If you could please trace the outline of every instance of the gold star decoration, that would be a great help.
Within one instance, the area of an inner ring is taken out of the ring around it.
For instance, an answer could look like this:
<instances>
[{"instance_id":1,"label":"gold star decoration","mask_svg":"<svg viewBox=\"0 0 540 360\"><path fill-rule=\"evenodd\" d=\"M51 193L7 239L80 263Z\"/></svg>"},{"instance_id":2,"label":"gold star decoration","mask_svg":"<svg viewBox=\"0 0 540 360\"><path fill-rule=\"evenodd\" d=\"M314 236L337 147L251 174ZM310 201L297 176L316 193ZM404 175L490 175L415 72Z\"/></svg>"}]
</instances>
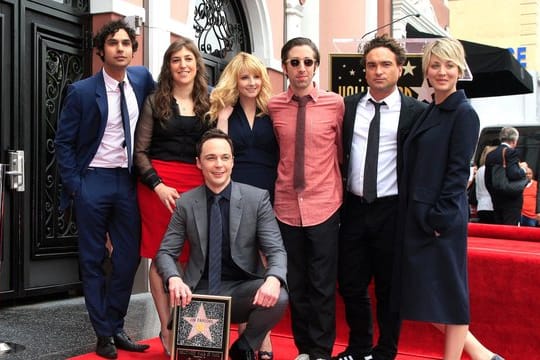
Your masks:
<instances>
[{"instance_id":1,"label":"gold star decoration","mask_svg":"<svg viewBox=\"0 0 540 360\"><path fill-rule=\"evenodd\" d=\"M411 74L409 75L414 76L413 70L417 67L413 65L412 65L410 61L407 61L407 64L403 66L404 71L403 75Z\"/></svg>"},{"instance_id":2,"label":"gold star decoration","mask_svg":"<svg viewBox=\"0 0 540 360\"><path fill-rule=\"evenodd\" d=\"M183 317L187 322L193 326L188 336L188 341L194 337L199 334L201 334L205 337L210 341L214 341L210 332L210 327L215 324L220 320L216 319L208 319L203 304L201 304L198 310L197 316L193 317Z\"/></svg>"}]
</instances>

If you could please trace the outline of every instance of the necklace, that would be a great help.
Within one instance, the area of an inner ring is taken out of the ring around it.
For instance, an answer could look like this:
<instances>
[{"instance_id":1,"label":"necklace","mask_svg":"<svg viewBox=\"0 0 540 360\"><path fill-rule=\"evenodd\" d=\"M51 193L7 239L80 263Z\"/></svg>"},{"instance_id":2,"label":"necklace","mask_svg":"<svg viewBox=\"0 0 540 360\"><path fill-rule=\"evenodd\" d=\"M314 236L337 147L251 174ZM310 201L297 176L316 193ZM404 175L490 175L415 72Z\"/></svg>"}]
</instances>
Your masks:
<instances>
[{"instance_id":1,"label":"necklace","mask_svg":"<svg viewBox=\"0 0 540 360\"><path fill-rule=\"evenodd\" d=\"M191 105L192 100L190 99L183 99L175 98L176 102L179 107L181 113L184 113L191 112L192 104Z\"/></svg>"}]
</instances>

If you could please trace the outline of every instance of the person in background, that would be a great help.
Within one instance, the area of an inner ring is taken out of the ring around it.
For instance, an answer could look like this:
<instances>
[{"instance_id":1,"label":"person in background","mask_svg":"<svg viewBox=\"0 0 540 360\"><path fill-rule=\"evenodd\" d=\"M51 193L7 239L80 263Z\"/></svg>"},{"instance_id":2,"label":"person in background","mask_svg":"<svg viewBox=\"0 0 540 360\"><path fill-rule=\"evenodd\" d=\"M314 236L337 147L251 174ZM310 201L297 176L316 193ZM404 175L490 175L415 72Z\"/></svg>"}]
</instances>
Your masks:
<instances>
[{"instance_id":1,"label":"person in background","mask_svg":"<svg viewBox=\"0 0 540 360\"><path fill-rule=\"evenodd\" d=\"M488 154L497 148L496 146L485 146L482 152L478 162L479 167L476 173L474 184L475 188L475 192L477 203L476 207L479 220L480 223L490 224L494 224L494 217L493 204L485 183L485 161Z\"/></svg>"},{"instance_id":2,"label":"person in background","mask_svg":"<svg viewBox=\"0 0 540 360\"><path fill-rule=\"evenodd\" d=\"M297 37L288 41L281 49L282 68L290 82L288 90L272 97L268 105L280 152L276 185L274 207L287 253L292 328L295 344L299 352L297 359L330 359L335 337L335 299L337 272L337 256L339 225L339 210L342 203L342 183L340 171L340 164L342 157L342 126L344 110L343 98L337 94L318 89L312 80L320 62L320 54L316 45L309 38Z\"/></svg>"},{"instance_id":3,"label":"person in background","mask_svg":"<svg viewBox=\"0 0 540 360\"><path fill-rule=\"evenodd\" d=\"M466 189L470 171L469 166L477 142L479 130L479 118L462 91L456 88L458 78L462 76L465 66L465 55L461 43L456 39L440 38L426 45L424 49L422 68L425 77L434 90L434 101L415 124L405 142L403 150L403 175L400 181L399 235L401 251L398 264L401 288L399 296L402 319L431 322L445 334L444 360L460 360L464 348L476 359L502 359L481 345L468 330L470 320L467 263L467 231L469 210Z\"/></svg>"},{"instance_id":4,"label":"person in background","mask_svg":"<svg viewBox=\"0 0 540 360\"><path fill-rule=\"evenodd\" d=\"M192 293L231 296L231 323L247 323L246 329L232 345L228 354L232 360L255 360L254 349L258 348L269 330L279 322L287 306L288 296L286 289L287 258L280 233L267 191L252 186L231 181L231 172L234 164L233 145L228 135L217 129L211 129L204 134L197 148L197 165L203 173L204 184L182 195L178 200L167 231L156 257L157 268L169 292L171 306L185 306L191 302ZM188 240L190 244L190 252L185 271L181 272L177 266L177 259ZM267 267L262 264L261 252L267 257Z\"/></svg>"},{"instance_id":5,"label":"person in background","mask_svg":"<svg viewBox=\"0 0 540 360\"><path fill-rule=\"evenodd\" d=\"M92 325L97 336L96 355L106 358L117 359L117 348L137 352L145 351L149 346L133 342L124 331L124 320L128 307L136 270L139 264L140 218L136 193L136 178L132 169L132 139L140 110L146 97L154 88L154 80L146 68L139 66L128 67L138 47L135 31L122 20L106 23L96 34L93 42L99 56L103 62L103 69L92 76L69 85L59 118L55 141L55 152L63 187L61 208L65 209L73 200L77 220L80 272L86 305ZM106 240L109 235L112 242L112 271L107 275L103 270L103 265L108 255Z\"/></svg>"},{"instance_id":6,"label":"person in background","mask_svg":"<svg viewBox=\"0 0 540 360\"><path fill-rule=\"evenodd\" d=\"M395 247L398 200L398 181L401 175L401 159L402 147L407 134L427 105L402 94L396 86L406 59L406 51L393 39L384 34L366 43L363 48L366 80L369 86L367 93L353 95L345 98L345 112L343 130L344 159L342 169L345 191L341 219L338 266L338 289L344 301L346 318L349 331L348 347L334 359L339 360L392 359L396 357L401 323L398 312L391 309L390 300ZM371 300L367 288L374 279L379 333L377 344L373 348L373 326ZM380 106L380 131L373 133L368 132L375 119L375 105ZM372 199L368 198L367 176L374 175L375 193ZM370 142L380 139L375 152L367 154ZM374 157L375 165L372 169L367 165Z\"/></svg>"},{"instance_id":7,"label":"person in background","mask_svg":"<svg viewBox=\"0 0 540 360\"><path fill-rule=\"evenodd\" d=\"M242 52L234 57L227 65L210 97L211 101L209 116L212 121L217 121L217 127L227 133L233 142L235 153L235 165L232 172L232 180L268 190L273 204L275 182L277 175L278 147L268 112L267 104L271 94L271 84L265 67L258 58L253 55ZM273 354L270 334L267 334L258 352L258 360L273 360ZM243 332L246 324L240 324L239 333Z\"/></svg>"},{"instance_id":8,"label":"person in background","mask_svg":"<svg viewBox=\"0 0 540 360\"><path fill-rule=\"evenodd\" d=\"M523 226L529 226L534 227L538 226L540 219L540 195L538 191L538 182L535 180L533 180L533 172L531 168L527 168L526 173L527 178L529 181L525 188L523 192L523 204L520 223Z\"/></svg>"},{"instance_id":9,"label":"person in background","mask_svg":"<svg viewBox=\"0 0 540 360\"><path fill-rule=\"evenodd\" d=\"M517 150L515 149L518 143L519 138L519 134L518 130L512 127L503 127L499 134L500 145L486 157L486 170L485 174L486 186L491 196L494 208L495 224L515 225L519 224L523 202L523 197L522 193L510 195L501 193L493 189L491 179L493 165L503 165L503 152L506 165L506 175L510 181L525 179L526 175L527 163L519 161L519 155Z\"/></svg>"},{"instance_id":10,"label":"person in background","mask_svg":"<svg viewBox=\"0 0 540 360\"><path fill-rule=\"evenodd\" d=\"M196 165L196 145L205 131L210 128L209 122L205 120L205 114L209 108L209 101L205 65L196 45L189 39L181 39L173 42L165 52L156 90L146 100L136 129L134 161L140 175L140 181L138 185L138 197L142 223L141 256L152 260L149 271L150 288L161 324L159 335L165 352L169 354L172 336L167 328L170 312L168 297L164 290L163 283L156 269L154 259L166 230L177 199L185 192L203 183L203 177Z\"/></svg>"}]
</instances>

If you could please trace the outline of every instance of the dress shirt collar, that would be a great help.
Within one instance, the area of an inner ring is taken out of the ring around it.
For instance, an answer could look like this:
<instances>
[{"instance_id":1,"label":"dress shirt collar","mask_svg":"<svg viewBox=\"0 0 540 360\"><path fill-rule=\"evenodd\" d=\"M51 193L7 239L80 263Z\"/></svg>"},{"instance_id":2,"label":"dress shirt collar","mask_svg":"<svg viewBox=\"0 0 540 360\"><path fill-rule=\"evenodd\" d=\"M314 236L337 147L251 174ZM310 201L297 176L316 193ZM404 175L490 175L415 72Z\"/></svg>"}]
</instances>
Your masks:
<instances>
[{"instance_id":1,"label":"dress shirt collar","mask_svg":"<svg viewBox=\"0 0 540 360\"><path fill-rule=\"evenodd\" d=\"M118 86L119 82L108 74L107 73L103 67L102 71L105 84L107 91L119 91L119 87ZM123 82L124 81L125 82L125 86L127 86L130 84L127 76L124 76Z\"/></svg>"},{"instance_id":2,"label":"dress shirt collar","mask_svg":"<svg viewBox=\"0 0 540 360\"><path fill-rule=\"evenodd\" d=\"M221 197L226 199L230 202L232 187L232 180L222 191L221 193L217 194L216 194L212 191L206 186L205 185L207 198L209 201L213 199L213 197L217 195L221 195Z\"/></svg>"},{"instance_id":3,"label":"dress shirt collar","mask_svg":"<svg viewBox=\"0 0 540 360\"><path fill-rule=\"evenodd\" d=\"M386 105L389 109L391 109L396 106L400 107L401 105L401 100L400 93L397 87L395 87L394 91L388 96L378 101L373 98L370 93L369 89L368 88L368 92L360 101L360 102L363 107L367 107L367 102L368 104L369 99L373 99L373 101L378 102L382 102L384 101Z\"/></svg>"},{"instance_id":4,"label":"dress shirt collar","mask_svg":"<svg viewBox=\"0 0 540 360\"><path fill-rule=\"evenodd\" d=\"M312 91L308 94L307 95L311 97L311 99L315 102L317 102L319 93L319 91L315 82L313 82L313 86ZM290 86L289 87L287 93L287 102L291 102L295 100L293 100L294 93Z\"/></svg>"}]
</instances>

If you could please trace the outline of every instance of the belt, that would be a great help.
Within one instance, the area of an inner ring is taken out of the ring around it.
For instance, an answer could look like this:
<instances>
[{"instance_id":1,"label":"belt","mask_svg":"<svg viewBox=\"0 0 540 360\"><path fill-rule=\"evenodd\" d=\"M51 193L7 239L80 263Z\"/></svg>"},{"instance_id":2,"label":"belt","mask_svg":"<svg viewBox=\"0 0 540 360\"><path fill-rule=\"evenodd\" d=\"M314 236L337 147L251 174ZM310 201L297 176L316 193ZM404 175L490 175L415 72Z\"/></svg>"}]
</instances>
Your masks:
<instances>
[{"instance_id":1,"label":"belt","mask_svg":"<svg viewBox=\"0 0 540 360\"><path fill-rule=\"evenodd\" d=\"M115 167L111 168L97 167L89 167L88 166L87 171L95 171L99 173L105 173L112 174L110 173L117 174L129 174L129 171L127 167Z\"/></svg>"},{"instance_id":2,"label":"belt","mask_svg":"<svg viewBox=\"0 0 540 360\"><path fill-rule=\"evenodd\" d=\"M368 202L364 197L353 194L355 193L347 192L348 197L353 200L360 203L361 204L371 204L389 202L393 202L398 200L398 195L393 195L389 196L379 197L372 201L373 202Z\"/></svg>"}]
</instances>

